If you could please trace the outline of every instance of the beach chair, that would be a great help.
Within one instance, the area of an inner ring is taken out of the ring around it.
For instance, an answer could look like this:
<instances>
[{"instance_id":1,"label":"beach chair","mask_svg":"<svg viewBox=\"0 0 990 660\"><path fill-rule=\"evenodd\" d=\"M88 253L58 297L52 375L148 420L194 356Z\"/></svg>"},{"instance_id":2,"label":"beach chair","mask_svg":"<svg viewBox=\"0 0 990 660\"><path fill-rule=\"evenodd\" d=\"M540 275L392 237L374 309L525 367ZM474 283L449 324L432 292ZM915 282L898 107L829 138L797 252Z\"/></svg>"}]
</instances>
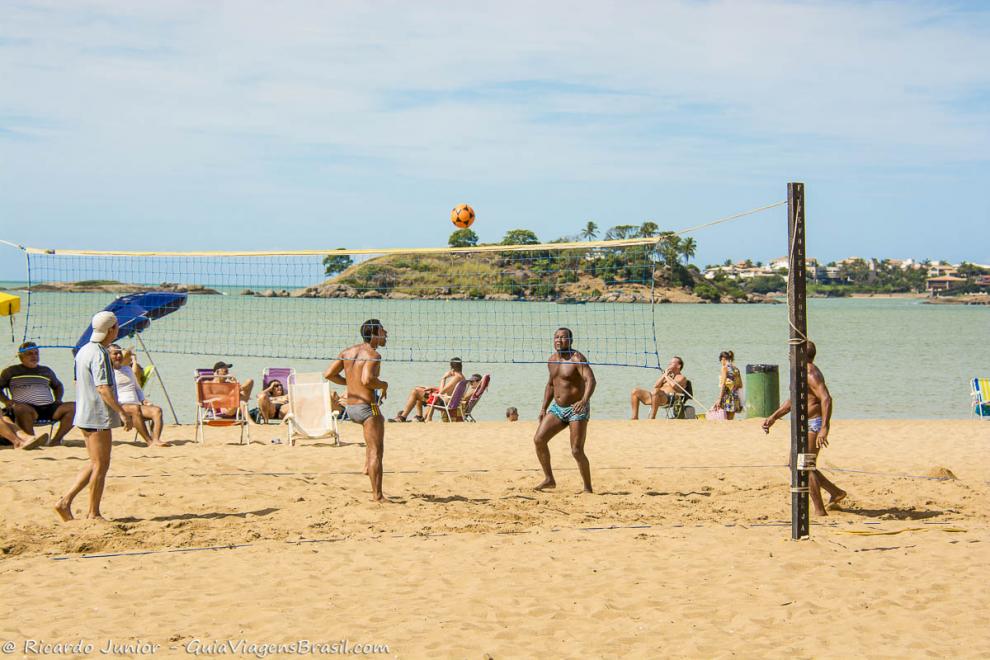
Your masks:
<instances>
[{"instance_id":1,"label":"beach chair","mask_svg":"<svg viewBox=\"0 0 990 660\"><path fill-rule=\"evenodd\" d=\"M990 378L978 378L973 379L971 383L972 389L971 394L973 401L974 413L982 419L990 419Z\"/></svg>"},{"instance_id":2,"label":"beach chair","mask_svg":"<svg viewBox=\"0 0 990 660\"><path fill-rule=\"evenodd\" d=\"M39 417L34 424L35 427L48 427L49 437L54 437L54 425L56 424L56 420L46 419ZM9 419L12 423L15 422L15 415L13 407L5 407L0 413ZM15 401L9 388L5 388L3 391L8 400Z\"/></svg>"},{"instance_id":3,"label":"beach chair","mask_svg":"<svg viewBox=\"0 0 990 660\"><path fill-rule=\"evenodd\" d=\"M295 374L295 369L286 367L269 367L264 370L262 381L262 389L265 390L274 382L280 382L282 386L283 392L288 393L288 385L290 377ZM249 410L249 414L251 418L255 423L260 424L265 423L258 406ZM268 419L268 423L280 423L284 420L276 419Z\"/></svg>"},{"instance_id":4,"label":"beach chair","mask_svg":"<svg viewBox=\"0 0 990 660\"><path fill-rule=\"evenodd\" d=\"M455 420L454 413L459 413L459 408L468 385L468 380L462 380L456 384L449 397L445 398L441 395L436 395L425 407L426 412L433 410L440 410L444 417L444 421L463 421L463 418Z\"/></svg>"},{"instance_id":5,"label":"beach chair","mask_svg":"<svg viewBox=\"0 0 990 660\"><path fill-rule=\"evenodd\" d=\"M197 377L196 384L197 407L196 414L196 431L195 438L197 442L205 443L205 426L221 427L240 426L240 443L244 445L245 437L250 443L250 432L246 415L246 406L240 401L240 385L237 381L219 382L212 382L212 370L210 370L211 378L205 378ZM221 413L223 409L233 409L237 412L232 416L226 416Z\"/></svg>"},{"instance_id":6,"label":"beach chair","mask_svg":"<svg viewBox=\"0 0 990 660\"><path fill-rule=\"evenodd\" d=\"M688 403L693 397L693 386L690 380L687 380L685 390L683 393L673 395L669 404L665 407L668 419L694 419L696 415L695 408Z\"/></svg>"},{"instance_id":7,"label":"beach chair","mask_svg":"<svg viewBox=\"0 0 990 660\"><path fill-rule=\"evenodd\" d=\"M288 378L289 412L285 419L288 426L288 445L294 445L297 437L314 439L333 437L335 445L340 445L336 411L332 410L330 383L324 379L322 373L306 373L298 374L292 373Z\"/></svg>"},{"instance_id":8,"label":"beach chair","mask_svg":"<svg viewBox=\"0 0 990 660\"><path fill-rule=\"evenodd\" d=\"M490 381L490 375L486 374L483 378L478 388L466 399L462 400L459 411L462 420L469 422L476 422L472 415L472 412L477 403L488 388Z\"/></svg>"},{"instance_id":9,"label":"beach chair","mask_svg":"<svg viewBox=\"0 0 990 660\"><path fill-rule=\"evenodd\" d=\"M287 393L290 376L295 375L295 369L284 367L270 367L265 369L263 373L262 388L265 389L275 381L279 381L282 385L285 392Z\"/></svg>"}]
</instances>

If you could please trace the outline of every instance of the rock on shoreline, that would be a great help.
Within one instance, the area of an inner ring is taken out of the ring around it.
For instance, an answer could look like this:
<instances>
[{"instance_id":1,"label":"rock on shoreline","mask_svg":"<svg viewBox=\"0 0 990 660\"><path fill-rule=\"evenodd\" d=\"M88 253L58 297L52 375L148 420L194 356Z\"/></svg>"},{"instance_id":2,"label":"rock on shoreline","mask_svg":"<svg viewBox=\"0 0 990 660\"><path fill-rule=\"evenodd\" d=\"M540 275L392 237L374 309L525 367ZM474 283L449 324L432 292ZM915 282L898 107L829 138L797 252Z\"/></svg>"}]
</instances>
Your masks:
<instances>
[{"instance_id":1,"label":"rock on shoreline","mask_svg":"<svg viewBox=\"0 0 990 660\"><path fill-rule=\"evenodd\" d=\"M107 293L122 294L141 293L153 291L165 291L195 295L222 295L219 291L200 285L192 284L162 283L156 286L129 284L111 281L83 281L79 282L53 282L32 285L29 290L37 292L84 293Z\"/></svg>"}]
</instances>

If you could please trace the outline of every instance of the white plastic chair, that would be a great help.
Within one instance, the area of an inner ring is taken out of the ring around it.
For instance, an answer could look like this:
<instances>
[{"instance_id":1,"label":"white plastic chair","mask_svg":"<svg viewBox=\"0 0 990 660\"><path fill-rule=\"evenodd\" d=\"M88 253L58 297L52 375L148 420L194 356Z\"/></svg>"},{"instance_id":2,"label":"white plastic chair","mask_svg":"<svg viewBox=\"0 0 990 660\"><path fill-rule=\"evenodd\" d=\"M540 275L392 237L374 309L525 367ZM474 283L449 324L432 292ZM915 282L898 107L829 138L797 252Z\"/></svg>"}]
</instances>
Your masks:
<instances>
[{"instance_id":1,"label":"white plastic chair","mask_svg":"<svg viewBox=\"0 0 990 660\"><path fill-rule=\"evenodd\" d=\"M288 382L289 413L284 417L288 425L288 445L294 445L297 437L315 439L333 437L335 445L340 445L337 421L337 414L332 408L330 385L320 373L301 373L289 375Z\"/></svg>"}]
</instances>

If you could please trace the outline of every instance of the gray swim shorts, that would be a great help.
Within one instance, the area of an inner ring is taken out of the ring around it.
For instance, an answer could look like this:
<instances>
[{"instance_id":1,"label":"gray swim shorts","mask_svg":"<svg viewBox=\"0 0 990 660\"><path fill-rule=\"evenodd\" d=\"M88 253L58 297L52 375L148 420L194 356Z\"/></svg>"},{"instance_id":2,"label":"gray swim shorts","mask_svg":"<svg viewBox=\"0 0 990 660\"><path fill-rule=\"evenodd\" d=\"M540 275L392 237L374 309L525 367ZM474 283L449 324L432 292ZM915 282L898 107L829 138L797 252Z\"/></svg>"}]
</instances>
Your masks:
<instances>
[{"instance_id":1,"label":"gray swim shorts","mask_svg":"<svg viewBox=\"0 0 990 660\"><path fill-rule=\"evenodd\" d=\"M345 406L345 411L350 421L361 424L368 419L381 415L378 404L358 403L360 404L349 405Z\"/></svg>"}]
</instances>

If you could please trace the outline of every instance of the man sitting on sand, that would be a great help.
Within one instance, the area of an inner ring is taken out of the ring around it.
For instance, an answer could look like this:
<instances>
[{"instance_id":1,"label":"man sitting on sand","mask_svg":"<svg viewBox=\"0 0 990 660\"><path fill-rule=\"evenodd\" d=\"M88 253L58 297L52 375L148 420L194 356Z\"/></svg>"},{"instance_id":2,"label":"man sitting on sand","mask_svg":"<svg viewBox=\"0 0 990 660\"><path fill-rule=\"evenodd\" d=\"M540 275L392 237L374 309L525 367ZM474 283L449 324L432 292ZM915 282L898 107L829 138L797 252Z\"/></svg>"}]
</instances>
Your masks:
<instances>
[{"instance_id":1,"label":"man sitting on sand","mask_svg":"<svg viewBox=\"0 0 990 660\"><path fill-rule=\"evenodd\" d=\"M29 436L34 437L34 425L39 420L58 421L58 427L49 444L59 445L64 437L73 427L72 421L76 405L71 402L63 402L64 388L52 369L40 364L40 352L35 342L27 341L20 345L18 352L20 364L11 366L0 373L0 401L6 408L4 414L11 419Z\"/></svg>"},{"instance_id":2,"label":"man sitting on sand","mask_svg":"<svg viewBox=\"0 0 990 660\"><path fill-rule=\"evenodd\" d=\"M48 441L49 433L44 433L34 436L28 434L0 415L0 447L9 445L16 449L33 449L43 445Z\"/></svg>"},{"instance_id":3,"label":"man sitting on sand","mask_svg":"<svg viewBox=\"0 0 990 660\"><path fill-rule=\"evenodd\" d=\"M238 382L236 378L228 371L234 366L230 363L226 363L222 361L218 361L213 365L214 375L213 382ZM254 383L253 379L248 379L239 383L241 405L246 409L246 403L250 400L250 396ZM228 417L233 417L237 414L237 409L221 409L221 415Z\"/></svg>"},{"instance_id":4,"label":"man sitting on sand","mask_svg":"<svg viewBox=\"0 0 990 660\"><path fill-rule=\"evenodd\" d=\"M450 362L450 369L441 376L439 387L417 386L411 391L403 411L389 421L406 422L408 416L415 406L417 410L416 421L424 421L423 412L424 405L431 403L439 396L449 396L458 383L464 380L462 360L458 357L453 357Z\"/></svg>"},{"instance_id":5,"label":"man sitting on sand","mask_svg":"<svg viewBox=\"0 0 990 660\"><path fill-rule=\"evenodd\" d=\"M655 419L659 408L673 405L674 396L687 394L688 381L683 374L684 363L681 357L674 356L651 390L636 388L632 390L630 399L632 415L631 419L635 420L639 419L639 404L650 405L650 419Z\"/></svg>"},{"instance_id":6,"label":"man sitting on sand","mask_svg":"<svg viewBox=\"0 0 990 660\"><path fill-rule=\"evenodd\" d=\"M155 405L146 397L130 364L132 356L131 351L126 351L116 344L111 344L108 350L114 370L118 400L123 409L131 417L131 423L148 446L168 446L161 438L163 427L163 413L161 407ZM147 422L151 422L151 433L146 426Z\"/></svg>"},{"instance_id":7,"label":"man sitting on sand","mask_svg":"<svg viewBox=\"0 0 990 660\"><path fill-rule=\"evenodd\" d=\"M813 362L816 356L816 345L809 340L806 345L808 397L808 432L806 452L817 455L821 449L828 446L828 436L832 411L832 400L822 373ZM847 493L828 480L820 471L816 470L809 474L809 483L810 497L817 516L828 516L820 490L824 488L830 495L829 507L833 507L846 498ZM773 424L791 410L791 402L789 398L763 423L763 432L768 433Z\"/></svg>"}]
</instances>

